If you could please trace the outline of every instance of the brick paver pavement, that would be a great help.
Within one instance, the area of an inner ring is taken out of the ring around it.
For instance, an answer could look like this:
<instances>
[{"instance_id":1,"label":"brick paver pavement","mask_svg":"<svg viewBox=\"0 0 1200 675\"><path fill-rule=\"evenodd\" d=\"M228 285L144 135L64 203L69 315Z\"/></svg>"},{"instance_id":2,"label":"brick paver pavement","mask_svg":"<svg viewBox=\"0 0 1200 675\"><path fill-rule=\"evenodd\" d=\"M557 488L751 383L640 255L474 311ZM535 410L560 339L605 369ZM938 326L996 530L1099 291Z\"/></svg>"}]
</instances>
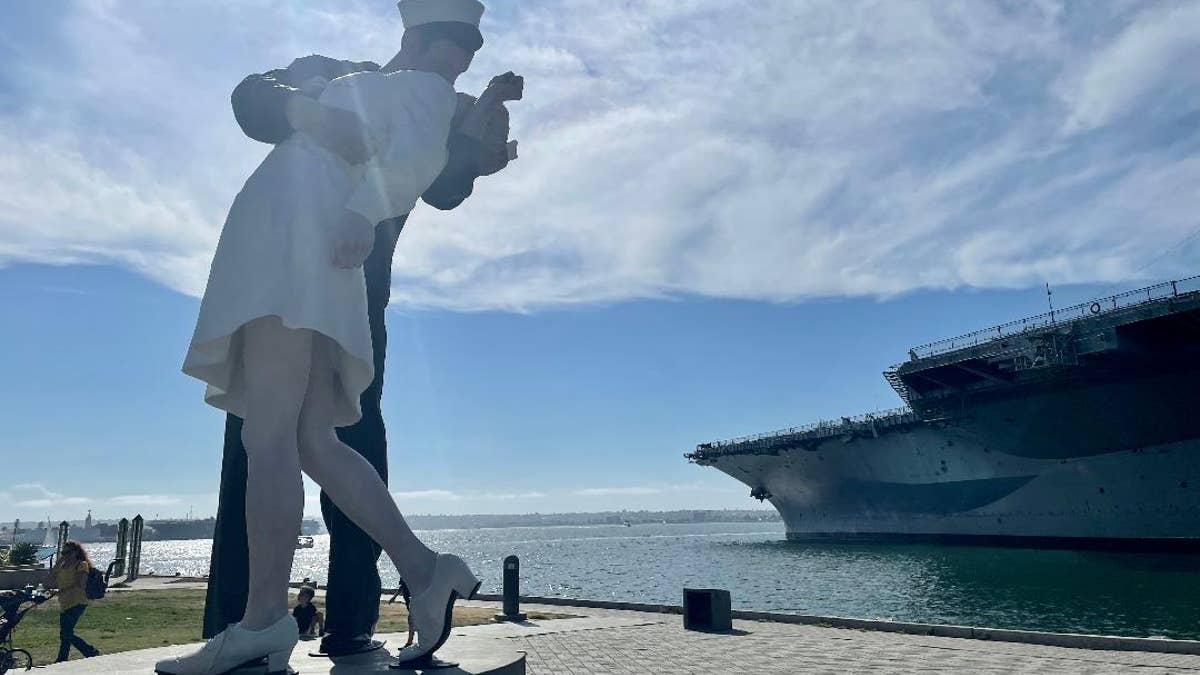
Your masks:
<instances>
[{"instance_id":1,"label":"brick paver pavement","mask_svg":"<svg viewBox=\"0 0 1200 675\"><path fill-rule=\"evenodd\" d=\"M765 622L735 621L733 634L710 634L682 630L680 616L619 612L607 616L624 615L627 625L558 630L551 621L541 630L505 638L527 654L528 673L551 675L588 675L604 673L838 673L1079 673L1200 673L1200 656L1138 652L1100 651L967 639L943 638ZM640 617L640 626L627 624Z\"/></svg>"},{"instance_id":2,"label":"brick paver pavement","mask_svg":"<svg viewBox=\"0 0 1200 675\"><path fill-rule=\"evenodd\" d=\"M840 629L772 622L736 621L730 635L684 631L680 615L556 606L522 605L526 609L541 609L575 617L518 624L502 623L456 628L446 650L449 656L483 662L511 663L519 650L526 652L527 672L533 675L788 673L957 673L1052 673L1056 674L1111 673L1200 675L1200 656L1139 652L1105 651ZM187 650L182 647L166 647L69 662L46 669L64 675L106 675L148 672L156 659ZM381 651L358 663L308 658L305 643L292 655L292 665L307 675L387 672L390 655ZM403 643L403 635L381 635L394 646ZM493 603L471 602L475 605L495 607Z\"/></svg>"}]
</instances>

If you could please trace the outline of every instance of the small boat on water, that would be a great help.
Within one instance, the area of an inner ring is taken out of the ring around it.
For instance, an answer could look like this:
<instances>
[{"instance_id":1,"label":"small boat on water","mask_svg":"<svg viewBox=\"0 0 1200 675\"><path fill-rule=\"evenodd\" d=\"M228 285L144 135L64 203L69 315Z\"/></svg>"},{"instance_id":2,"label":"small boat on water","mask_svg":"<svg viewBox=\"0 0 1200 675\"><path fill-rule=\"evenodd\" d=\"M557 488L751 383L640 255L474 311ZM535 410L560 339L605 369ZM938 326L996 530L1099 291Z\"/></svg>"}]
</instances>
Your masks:
<instances>
[{"instance_id":1,"label":"small boat on water","mask_svg":"<svg viewBox=\"0 0 1200 675\"><path fill-rule=\"evenodd\" d=\"M297 549L306 548L312 548L314 545L314 537L305 535L301 535L297 537L296 547Z\"/></svg>"}]
</instances>

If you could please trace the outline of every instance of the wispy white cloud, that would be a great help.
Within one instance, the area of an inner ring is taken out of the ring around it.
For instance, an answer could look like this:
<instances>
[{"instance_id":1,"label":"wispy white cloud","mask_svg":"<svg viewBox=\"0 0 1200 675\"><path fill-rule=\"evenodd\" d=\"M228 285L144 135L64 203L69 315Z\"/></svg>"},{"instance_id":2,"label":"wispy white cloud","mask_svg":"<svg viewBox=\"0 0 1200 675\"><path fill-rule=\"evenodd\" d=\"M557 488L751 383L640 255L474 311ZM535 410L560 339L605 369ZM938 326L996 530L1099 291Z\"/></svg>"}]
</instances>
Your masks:
<instances>
[{"instance_id":1,"label":"wispy white cloud","mask_svg":"<svg viewBox=\"0 0 1200 675\"><path fill-rule=\"evenodd\" d=\"M17 484L12 486L11 490L30 490L39 491L45 494L46 490L43 484L34 482L28 482Z\"/></svg>"},{"instance_id":2,"label":"wispy white cloud","mask_svg":"<svg viewBox=\"0 0 1200 675\"><path fill-rule=\"evenodd\" d=\"M437 489L428 489L430 490L404 491L393 492L392 495L399 500L457 500L462 499L461 495L453 491Z\"/></svg>"},{"instance_id":3,"label":"wispy white cloud","mask_svg":"<svg viewBox=\"0 0 1200 675\"><path fill-rule=\"evenodd\" d=\"M489 500L509 500L532 499L539 499L547 497L548 493L537 491L527 491L529 492L509 493L480 493L473 498Z\"/></svg>"},{"instance_id":4,"label":"wispy white cloud","mask_svg":"<svg viewBox=\"0 0 1200 675\"><path fill-rule=\"evenodd\" d=\"M417 510L435 512L454 511L478 509L495 509L500 504L519 504L541 500L549 496L546 492L537 491L498 492L454 490L432 488L421 490L410 490L392 491L391 495L405 511ZM317 517L321 516L319 487L306 478L305 506L304 510L306 517Z\"/></svg>"},{"instance_id":5,"label":"wispy white cloud","mask_svg":"<svg viewBox=\"0 0 1200 675\"><path fill-rule=\"evenodd\" d=\"M42 292L67 295L77 295L84 296L95 295L96 291L80 288L62 286L44 285L39 288Z\"/></svg>"},{"instance_id":6,"label":"wispy white cloud","mask_svg":"<svg viewBox=\"0 0 1200 675\"><path fill-rule=\"evenodd\" d=\"M662 488L644 487L633 486L631 487L611 487L589 488L582 489L575 491L575 494L582 496L607 496L630 495L657 495L663 492Z\"/></svg>"},{"instance_id":7,"label":"wispy white cloud","mask_svg":"<svg viewBox=\"0 0 1200 675\"><path fill-rule=\"evenodd\" d=\"M183 500L176 496L156 494L137 494L135 495L124 495L112 497L105 500L108 504L119 506L170 506L184 504Z\"/></svg>"},{"instance_id":8,"label":"wispy white cloud","mask_svg":"<svg viewBox=\"0 0 1200 675\"><path fill-rule=\"evenodd\" d=\"M715 488L710 485L705 485L693 483L687 484L656 484L635 486L583 488L575 490L571 493L578 496L592 497L601 496L643 496L693 492L707 493L728 491L730 487L723 487Z\"/></svg>"},{"instance_id":9,"label":"wispy white cloud","mask_svg":"<svg viewBox=\"0 0 1200 675\"><path fill-rule=\"evenodd\" d=\"M1196 111L1200 106L1200 74L1194 66L1200 59L1200 3L1168 3L1155 6L1151 4L1147 10L1131 18L1128 26L1112 41L1103 45L1074 72L1068 71L1060 83L1060 92L1069 107L1064 126L1067 133L1079 133L1102 127L1136 111L1151 112L1162 109L1165 97L1181 98L1181 101L1169 101L1171 108Z\"/></svg>"},{"instance_id":10,"label":"wispy white cloud","mask_svg":"<svg viewBox=\"0 0 1200 675\"><path fill-rule=\"evenodd\" d=\"M399 500L416 501L420 500L439 501L478 500L482 501L501 500L540 499L548 496L545 492L533 491L510 493L474 492L466 492L437 489L428 490L391 492L393 496Z\"/></svg>"},{"instance_id":11,"label":"wispy white cloud","mask_svg":"<svg viewBox=\"0 0 1200 675\"><path fill-rule=\"evenodd\" d=\"M92 511L95 518L115 518L132 516L138 509L151 509L165 517L183 516L192 506L197 514L211 514L216 508L216 493L190 494L161 494L91 495L68 494L55 491L38 482L30 482L9 487L0 492L0 512L9 516L41 519L49 513L53 520L64 519L75 521L82 520L86 511Z\"/></svg>"},{"instance_id":12,"label":"wispy white cloud","mask_svg":"<svg viewBox=\"0 0 1200 675\"><path fill-rule=\"evenodd\" d=\"M1200 104L1198 5L1187 3L956 2L924 3L765 0L757 3L574 0L494 6L484 27L490 42L461 86L476 92L491 74L512 68L527 75L527 99L512 106L523 155L508 171L479 182L475 196L454 213L419 210L402 237L396 260L395 304L466 309L516 309L686 294L788 301L820 296L902 293L913 289L1119 280L1184 271L1189 258L1161 254L1196 226ZM188 294L200 294L226 208L266 148L241 138L228 109L228 93L241 76L313 51L348 58L385 60L398 44L399 27L389 3L347 2L196 4L153 13L136 4L79 0L0 66L0 81L22 82L21 96L0 107L0 262L107 263L125 266Z\"/></svg>"},{"instance_id":13,"label":"wispy white cloud","mask_svg":"<svg viewBox=\"0 0 1200 675\"><path fill-rule=\"evenodd\" d=\"M69 506L81 506L91 502L91 498L75 495L67 495L47 489L43 484L34 482L15 485L0 493L0 506L5 506L11 509L50 509Z\"/></svg>"},{"instance_id":14,"label":"wispy white cloud","mask_svg":"<svg viewBox=\"0 0 1200 675\"><path fill-rule=\"evenodd\" d=\"M36 508L55 508L67 506L80 506L90 503L89 499L82 497L61 497L44 498L21 500L15 502L15 506L19 507Z\"/></svg>"}]
</instances>

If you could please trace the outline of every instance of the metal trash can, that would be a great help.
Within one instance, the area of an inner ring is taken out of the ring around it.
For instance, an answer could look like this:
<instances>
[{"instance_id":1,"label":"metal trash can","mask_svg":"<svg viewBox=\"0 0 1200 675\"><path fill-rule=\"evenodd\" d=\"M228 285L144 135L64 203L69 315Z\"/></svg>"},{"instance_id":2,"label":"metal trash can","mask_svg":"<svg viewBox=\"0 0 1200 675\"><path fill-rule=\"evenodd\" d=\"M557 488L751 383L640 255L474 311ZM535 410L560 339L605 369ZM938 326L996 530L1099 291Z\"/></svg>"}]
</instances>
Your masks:
<instances>
[{"instance_id":1,"label":"metal trash can","mask_svg":"<svg viewBox=\"0 0 1200 675\"><path fill-rule=\"evenodd\" d=\"M684 588L683 608L684 628L688 630L719 632L732 630L730 591L721 589L694 589Z\"/></svg>"}]
</instances>

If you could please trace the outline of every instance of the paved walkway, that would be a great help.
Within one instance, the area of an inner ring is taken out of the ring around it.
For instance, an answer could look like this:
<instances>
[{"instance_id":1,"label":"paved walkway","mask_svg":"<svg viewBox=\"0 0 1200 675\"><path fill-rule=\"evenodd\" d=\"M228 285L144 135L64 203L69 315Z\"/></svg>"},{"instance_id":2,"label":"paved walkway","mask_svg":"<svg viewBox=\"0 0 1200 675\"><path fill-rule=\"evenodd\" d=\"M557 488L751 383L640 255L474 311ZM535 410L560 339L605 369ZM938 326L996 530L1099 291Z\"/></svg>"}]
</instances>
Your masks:
<instances>
[{"instance_id":1,"label":"paved walkway","mask_svg":"<svg viewBox=\"0 0 1200 675\"><path fill-rule=\"evenodd\" d=\"M682 630L682 616L674 615L530 605L521 608L571 612L585 618L549 621L521 626L484 626L456 629L455 634L493 637L513 643L526 653L529 674L669 673L914 673L1200 673L1200 656L1136 652L1102 651L840 629L769 622L735 621L733 634L709 634Z\"/></svg>"},{"instance_id":2,"label":"paved walkway","mask_svg":"<svg viewBox=\"0 0 1200 675\"><path fill-rule=\"evenodd\" d=\"M572 615L576 618L534 621L521 624L499 623L454 629L447 651L463 650L498 655L525 652L527 673L549 675L586 675L606 673L837 673L1077 673L1200 674L1200 656L1126 651L1106 651L844 629L782 623L735 620L731 634L710 634L683 630L681 615L550 605L522 604L522 609ZM65 664L44 671L63 674L144 672L154 659L181 651L177 646ZM304 653L312 645L303 643L291 662L306 675L331 672L329 661L306 659ZM346 663L334 669L337 673L381 672L383 665L356 667ZM474 601L464 604L499 609L499 603ZM404 637L391 634L388 646L402 644ZM138 588L157 584L139 581Z\"/></svg>"}]
</instances>

